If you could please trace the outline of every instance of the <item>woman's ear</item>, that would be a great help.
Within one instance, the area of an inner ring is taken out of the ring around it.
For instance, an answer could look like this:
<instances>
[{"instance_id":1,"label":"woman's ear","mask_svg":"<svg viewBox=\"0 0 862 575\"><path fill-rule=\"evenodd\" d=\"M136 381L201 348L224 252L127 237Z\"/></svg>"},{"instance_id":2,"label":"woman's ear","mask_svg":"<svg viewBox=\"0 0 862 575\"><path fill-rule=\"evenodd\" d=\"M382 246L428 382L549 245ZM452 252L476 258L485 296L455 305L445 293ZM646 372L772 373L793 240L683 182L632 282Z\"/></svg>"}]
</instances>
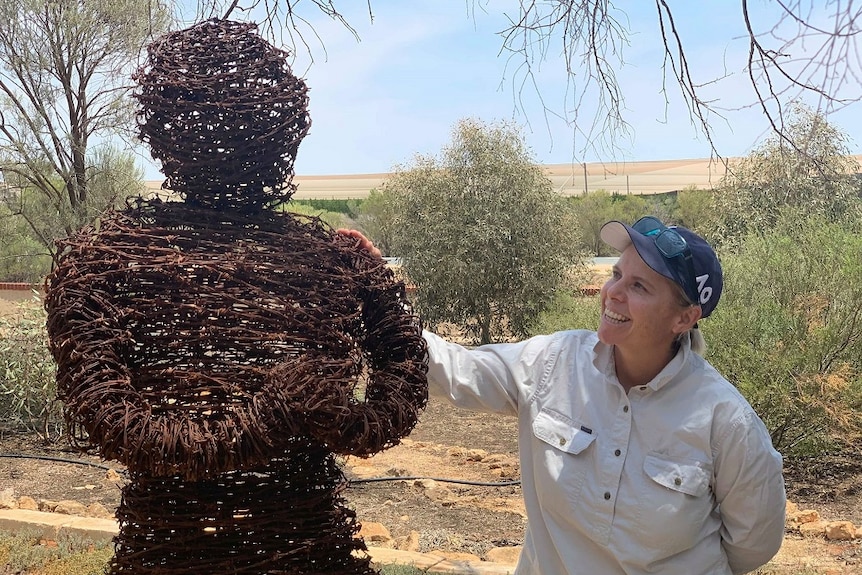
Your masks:
<instances>
[{"instance_id":1,"label":"woman's ear","mask_svg":"<svg viewBox=\"0 0 862 575\"><path fill-rule=\"evenodd\" d=\"M702 309L700 305L689 305L681 310L677 324L675 327L674 332L678 334L686 332L692 328L702 317Z\"/></svg>"}]
</instances>

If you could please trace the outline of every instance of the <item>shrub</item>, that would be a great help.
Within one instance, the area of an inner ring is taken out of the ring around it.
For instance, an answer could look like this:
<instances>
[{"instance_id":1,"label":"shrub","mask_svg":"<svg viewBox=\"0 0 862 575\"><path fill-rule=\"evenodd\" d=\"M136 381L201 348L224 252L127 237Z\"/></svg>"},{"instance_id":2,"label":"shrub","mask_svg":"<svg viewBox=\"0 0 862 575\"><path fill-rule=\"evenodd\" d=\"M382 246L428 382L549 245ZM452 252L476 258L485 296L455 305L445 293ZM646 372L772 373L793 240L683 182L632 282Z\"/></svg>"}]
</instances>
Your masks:
<instances>
[{"instance_id":1,"label":"shrub","mask_svg":"<svg viewBox=\"0 0 862 575\"><path fill-rule=\"evenodd\" d=\"M530 335L546 334L569 329L584 329L597 330L600 312L600 305L599 296L582 296L569 292L559 291L556 296L552 305L540 315L539 319L532 327Z\"/></svg>"},{"instance_id":2,"label":"shrub","mask_svg":"<svg viewBox=\"0 0 862 575\"><path fill-rule=\"evenodd\" d=\"M0 420L14 427L31 429L40 432L45 438L62 427L62 411L56 396L55 364L49 350L45 326L46 316L38 297L37 297L20 305L20 313L7 317L0 317Z\"/></svg>"},{"instance_id":3,"label":"shrub","mask_svg":"<svg viewBox=\"0 0 862 575\"><path fill-rule=\"evenodd\" d=\"M740 389L767 425L776 448L788 456L811 454L858 440L862 431L859 411L862 405L862 238L822 219L790 216L780 221L774 230L747 236L737 255L724 255L725 289L715 314L702 323L709 346L709 359L716 368Z\"/></svg>"}]
</instances>

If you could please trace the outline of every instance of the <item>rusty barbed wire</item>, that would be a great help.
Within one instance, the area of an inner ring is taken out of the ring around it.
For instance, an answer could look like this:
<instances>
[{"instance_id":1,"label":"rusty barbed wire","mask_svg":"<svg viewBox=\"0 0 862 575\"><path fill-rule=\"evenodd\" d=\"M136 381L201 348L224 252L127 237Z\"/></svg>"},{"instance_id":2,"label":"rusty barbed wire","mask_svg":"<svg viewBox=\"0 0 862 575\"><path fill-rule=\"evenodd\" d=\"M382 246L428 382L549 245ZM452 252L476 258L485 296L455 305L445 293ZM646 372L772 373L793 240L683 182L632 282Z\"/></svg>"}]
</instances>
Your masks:
<instances>
[{"instance_id":1,"label":"rusty barbed wire","mask_svg":"<svg viewBox=\"0 0 862 575\"><path fill-rule=\"evenodd\" d=\"M354 512L344 507L341 489L327 490L323 499L318 491L320 485L341 484L341 473L329 452L313 445L303 445L283 458L256 470L228 473L194 484L194 499L189 497L187 481L176 477L162 478L136 477L124 488L117 514L121 534L115 539L116 549L111 566L112 572L157 575L179 573L233 574L284 573L351 573L362 575L374 573L363 540L353 537L359 528ZM306 465L297 465L297 457Z\"/></svg>"},{"instance_id":2,"label":"rusty barbed wire","mask_svg":"<svg viewBox=\"0 0 862 575\"><path fill-rule=\"evenodd\" d=\"M162 187L181 193L189 204L213 205L219 208L248 209L277 205L288 199L295 189L290 182L297 150L311 123L306 111L308 102L306 84L290 72L287 53L272 46L256 33L254 23L210 20L190 28L167 34L149 46L147 66L133 74L138 86L134 95L140 104L138 118L140 138L150 146L152 157L160 162L167 178Z\"/></svg>"},{"instance_id":3,"label":"rusty barbed wire","mask_svg":"<svg viewBox=\"0 0 862 575\"><path fill-rule=\"evenodd\" d=\"M274 205L290 196L294 151L308 127L304 82L291 76L284 54L257 38L253 24L209 21L158 40L149 48L150 67L138 73L141 133L165 167L166 184L182 194L183 201L138 198L59 243L57 263L46 284L49 342L58 366L58 393L76 445L127 465L131 478L118 513L120 527L112 573L371 573L367 560L351 555L364 547L352 540L359 526L339 495L345 483L332 454L370 455L393 445L413 429L427 400L427 352L418 318L412 312L404 285L385 264L318 219L276 211Z\"/></svg>"}]
</instances>

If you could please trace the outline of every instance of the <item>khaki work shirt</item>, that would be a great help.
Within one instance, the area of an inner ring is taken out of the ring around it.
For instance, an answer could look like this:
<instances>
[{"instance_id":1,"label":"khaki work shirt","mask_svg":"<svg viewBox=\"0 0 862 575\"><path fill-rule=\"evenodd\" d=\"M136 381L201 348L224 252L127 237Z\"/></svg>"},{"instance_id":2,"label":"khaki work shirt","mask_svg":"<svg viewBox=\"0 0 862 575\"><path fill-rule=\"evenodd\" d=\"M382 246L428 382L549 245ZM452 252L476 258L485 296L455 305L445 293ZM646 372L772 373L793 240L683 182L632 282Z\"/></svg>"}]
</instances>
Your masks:
<instances>
[{"instance_id":1,"label":"khaki work shirt","mask_svg":"<svg viewBox=\"0 0 862 575\"><path fill-rule=\"evenodd\" d=\"M768 562L780 548L784 532L785 496L781 456L773 449L767 429L741 394L701 357L691 351L688 337L670 363L649 383L626 392L615 376L612 348L600 342L595 332L578 330L539 336L516 344L496 344L467 349L425 331L431 357L428 376L431 394L466 409L516 416L519 420L519 453L528 524L516 575L628 575L658 573L665 575L728 575L749 572Z\"/></svg>"}]
</instances>

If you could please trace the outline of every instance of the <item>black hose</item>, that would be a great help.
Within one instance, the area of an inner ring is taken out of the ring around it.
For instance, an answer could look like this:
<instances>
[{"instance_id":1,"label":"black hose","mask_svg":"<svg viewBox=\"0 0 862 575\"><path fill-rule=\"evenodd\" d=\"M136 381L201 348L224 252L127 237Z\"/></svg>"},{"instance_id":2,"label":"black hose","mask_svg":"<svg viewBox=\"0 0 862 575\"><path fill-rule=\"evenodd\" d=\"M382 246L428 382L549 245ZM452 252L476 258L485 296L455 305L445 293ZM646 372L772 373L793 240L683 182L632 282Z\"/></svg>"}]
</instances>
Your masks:
<instances>
[{"instance_id":1,"label":"black hose","mask_svg":"<svg viewBox=\"0 0 862 575\"><path fill-rule=\"evenodd\" d=\"M0 453L0 458L10 458L33 459L53 461L57 462L81 465L93 467L105 470L111 470L115 468L96 463L82 460L72 459L50 456L26 454L20 454Z\"/></svg>"},{"instance_id":2,"label":"black hose","mask_svg":"<svg viewBox=\"0 0 862 575\"><path fill-rule=\"evenodd\" d=\"M380 477L348 480L348 484L359 484L392 481L402 481L431 480L442 482L478 486L499 487L520 485L520 480L516 480L497 482L484 482L467 480L420 476L389 476L385 477ZM97 463L81 460L42 455L24 454L0 453L0 458L14 458L43 460L87 466L107 470L111 470L115 468Z\"/></svg>"},{"instance_id":3,"label":"black hose","mask_svg":"<svg viewBox=\"0 0 862 575\"><path fill-rule=\"evenodd\" d=\"M348 483L353 484L378 482L404 480L432 480L442 482L479 486L499 487L520 485L520 480L505 481L497 482L483 482L466 480L433 477L415 476L391 476L389 477L382 477L368 478L352 480L348 480Z\"/></svg>"}]
</instances>

